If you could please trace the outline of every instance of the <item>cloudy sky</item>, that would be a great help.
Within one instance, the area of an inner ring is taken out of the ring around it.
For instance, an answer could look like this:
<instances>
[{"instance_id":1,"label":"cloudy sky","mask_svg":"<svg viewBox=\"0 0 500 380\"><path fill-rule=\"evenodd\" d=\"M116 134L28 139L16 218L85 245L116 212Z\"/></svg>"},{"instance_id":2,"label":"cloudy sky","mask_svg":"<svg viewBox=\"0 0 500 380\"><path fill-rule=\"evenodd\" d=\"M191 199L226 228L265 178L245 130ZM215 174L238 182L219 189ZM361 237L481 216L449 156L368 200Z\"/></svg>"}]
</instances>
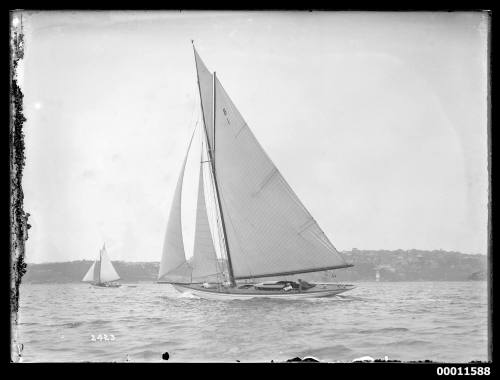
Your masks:
<instances>
[{"instance_id":1,"label":"cloudy sky","mask_svg":"<svg viewBox=\"0 0 500 380\"><path fill-rule=\"evenodd\" d=\"M487 249L487 46L488 18L482 13L248 12L22 12L26 49L19 75L24 97L27 165L24 172L25 210L31 214L27 262L38 262L94 259L104 240L112 260L159 261L170 204L186 147L200 111L191 38L209 70L213 69L259 141L338 250L361 249L440 249L485 254ZM186 248L189 257L193 240L197 173L188 167L183 218Z\"/></svg>"}]
</instances>

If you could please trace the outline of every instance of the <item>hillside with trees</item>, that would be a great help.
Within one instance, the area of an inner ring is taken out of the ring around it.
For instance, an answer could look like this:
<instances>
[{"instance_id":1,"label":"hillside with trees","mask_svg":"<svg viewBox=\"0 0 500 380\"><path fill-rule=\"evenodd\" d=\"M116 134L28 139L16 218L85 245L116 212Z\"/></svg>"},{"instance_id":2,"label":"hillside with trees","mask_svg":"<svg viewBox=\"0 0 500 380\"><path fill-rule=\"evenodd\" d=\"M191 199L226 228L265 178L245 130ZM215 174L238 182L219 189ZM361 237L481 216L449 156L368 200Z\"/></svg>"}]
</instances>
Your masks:
<instances>
[{"instance_id":1,"label":"hillside with trees","mask_svg":"<svg viewBox=\"0 0 500 380\"><path fill-rule=\"evenodd\" d=\"M354 267L334 271L300 274L301 278L312 281L337 281L341 282L356 281L375 281L378 273L379 281L455 281L486 280L487 257L483 255L466 254L439 250L430 251L416 250L354 250L341 252L348 263L353 263ZM23 283L58 283L79 282L93 263L87 259L79 261L36 264L28 264L26 274L23 278ZM155 282L157 278L159 262L134 262L112 261L123 282ZM268 279L259 279L260 282Z\"/></svg>"}]
</instances>

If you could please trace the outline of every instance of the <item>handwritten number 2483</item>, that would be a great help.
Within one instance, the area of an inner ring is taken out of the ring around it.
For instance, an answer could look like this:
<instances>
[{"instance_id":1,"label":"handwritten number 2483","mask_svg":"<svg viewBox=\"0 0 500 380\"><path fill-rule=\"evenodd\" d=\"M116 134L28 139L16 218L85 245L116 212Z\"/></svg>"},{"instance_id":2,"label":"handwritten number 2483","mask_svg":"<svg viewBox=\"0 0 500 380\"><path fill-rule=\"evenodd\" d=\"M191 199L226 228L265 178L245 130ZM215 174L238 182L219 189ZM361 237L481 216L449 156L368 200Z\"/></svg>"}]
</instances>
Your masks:
<instances>
[{"instance_id":1,"label":"handwritten number 2483","mask_svg":"<svg viewBox=\"0 0 500 380\"><path fill-rule=\"evenodd\" d=\"M93 334L91 334L91 341L113 341L115 340L115 336L112 334L106 335L108 334L98 334L97 337Z\"/></svg>"}]
</instances>

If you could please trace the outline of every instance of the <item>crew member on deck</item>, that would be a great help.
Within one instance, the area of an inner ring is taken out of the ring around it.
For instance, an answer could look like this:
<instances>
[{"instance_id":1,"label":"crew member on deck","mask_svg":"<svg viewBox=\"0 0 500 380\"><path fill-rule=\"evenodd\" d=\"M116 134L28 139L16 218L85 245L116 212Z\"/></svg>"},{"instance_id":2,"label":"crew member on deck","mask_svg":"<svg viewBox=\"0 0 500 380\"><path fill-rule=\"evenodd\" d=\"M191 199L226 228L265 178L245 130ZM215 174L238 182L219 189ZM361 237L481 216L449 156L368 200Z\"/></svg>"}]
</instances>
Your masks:
<instances>
[{"instance_id":1,"label":"crew member on deck","mask_svg":"<svg viewBox=\"0 0 500 380\"><path fill-rule=\"evenodd\" d=\"M314 286L312 285L307 282L300 279L298 279L299 287L299 291L301 291L309 289Z\"/></svg>"}]
</instances>

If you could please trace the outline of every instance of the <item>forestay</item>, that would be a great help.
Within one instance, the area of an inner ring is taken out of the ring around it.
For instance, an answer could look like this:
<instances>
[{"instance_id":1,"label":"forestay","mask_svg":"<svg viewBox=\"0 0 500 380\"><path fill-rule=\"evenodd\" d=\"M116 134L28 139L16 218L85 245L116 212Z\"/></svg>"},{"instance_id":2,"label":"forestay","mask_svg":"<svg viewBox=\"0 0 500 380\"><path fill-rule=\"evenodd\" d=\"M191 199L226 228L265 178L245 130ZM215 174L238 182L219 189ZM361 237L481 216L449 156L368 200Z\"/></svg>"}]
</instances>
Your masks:
<instances>
[{"instance_id":1,"label":"forestay","mask_svg":"<svg viewBox=\"0 0 500 380\"><path fill-rule=\"evenodd\" d=\"M219 187L233 269L235 278L246 278L309 272L350 266L344 260L290 187L258 142L218 80L215 85L216 112L215 119L215 159L217 182Z\"/></svg>"}]
</instances>

